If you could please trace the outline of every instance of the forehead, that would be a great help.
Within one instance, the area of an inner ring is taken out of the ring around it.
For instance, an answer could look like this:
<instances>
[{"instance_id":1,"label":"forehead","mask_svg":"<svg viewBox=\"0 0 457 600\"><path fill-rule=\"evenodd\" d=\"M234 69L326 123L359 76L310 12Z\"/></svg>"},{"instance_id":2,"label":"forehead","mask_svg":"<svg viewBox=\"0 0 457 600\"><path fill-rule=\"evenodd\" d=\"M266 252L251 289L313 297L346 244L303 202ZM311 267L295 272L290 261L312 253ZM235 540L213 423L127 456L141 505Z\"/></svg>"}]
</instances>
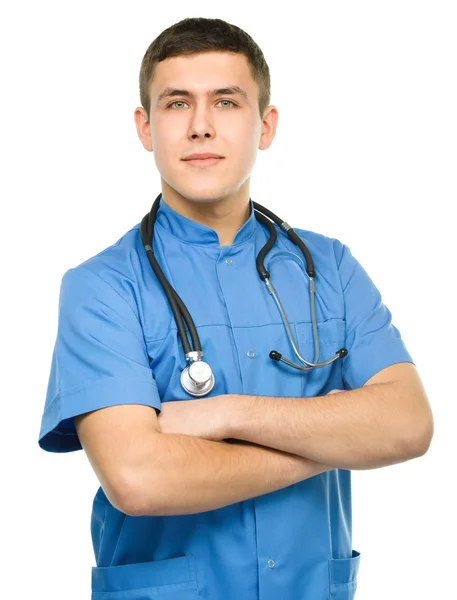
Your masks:
<instances>
[{"instance_id":1,"label":"forehead","mask_svg":"<svg viewBox=\"0 0 457 600\"><path fill-rule=\"evenodd\" d=\"M220 52L206 52L188 56L179 56L166 59L155 65L153 78L150 87L151 96L156 98L167 88L178 88L188 90L196 95L205 93L211 89L226 87L228 81L232 85L236 85L245 90L249 96L256 96L256 83L252 77L249 63L246 56L238 53Z\"/></svg>"}]
</instances>

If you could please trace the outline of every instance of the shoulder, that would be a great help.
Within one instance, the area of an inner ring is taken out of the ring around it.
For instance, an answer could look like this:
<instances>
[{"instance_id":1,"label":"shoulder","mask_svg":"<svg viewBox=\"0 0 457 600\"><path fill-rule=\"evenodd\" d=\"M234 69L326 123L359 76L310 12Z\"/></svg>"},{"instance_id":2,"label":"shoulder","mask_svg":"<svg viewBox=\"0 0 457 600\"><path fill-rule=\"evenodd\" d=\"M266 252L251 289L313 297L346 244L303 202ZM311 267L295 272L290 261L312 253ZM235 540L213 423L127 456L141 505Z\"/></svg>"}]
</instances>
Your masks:
<instances>
[{"instance_id":1,"label":"shoulder","mask_svg":"<svg viewBox=\"0 0 457 600\"><path fill-rule=\"evenodd\" d=\"M140 224L138 223L121 236L120 238L109 246L72 268L78 270L88 270L102 277L112 278L117 273L121 272L126 275L137 267L140 259L140 251L143 247L141 240L139 228Z\"/></svg>"},{"instance_id":2,"label":"shoulder","mask_svg":"<svg viewBox=\"0 0 457 600\"><path fill-rule=\"evenodd\" d=\"M315 254L320 260L335 261L338 267L341 262L345 246L339 239L320 233L310 230L302 229L294 227L295 233L299 236L310 252L314 260Z\"/></svg>"},{"instance_id":3,"label":"shoulder","mask_svg":"<svg viewBox=\"0 0 457 600\"><path fill-rule=\"evenodd\" d=\"M140 274L144 268L143 261L148 260L140 237L140 223L137 223L113 243L99 252L66 271L62 278L62 282L65 287L76 291L76 287L82 291L97 291L101 293L109 288L124 298L134 307L134 298L139 291Z\"/></svg>"}]
</instances>

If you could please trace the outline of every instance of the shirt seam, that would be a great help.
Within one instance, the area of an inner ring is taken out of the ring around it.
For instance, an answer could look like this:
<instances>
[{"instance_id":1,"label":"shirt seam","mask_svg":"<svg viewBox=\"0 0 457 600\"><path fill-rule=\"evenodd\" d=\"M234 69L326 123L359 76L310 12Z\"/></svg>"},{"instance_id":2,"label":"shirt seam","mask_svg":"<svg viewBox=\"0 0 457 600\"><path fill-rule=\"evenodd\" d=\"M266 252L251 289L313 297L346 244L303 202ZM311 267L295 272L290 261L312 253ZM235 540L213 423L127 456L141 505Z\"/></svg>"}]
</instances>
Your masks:
<instances>
[{"instance_id":1,"label":"shirt seam","mask_svg":"<svg viewBox=\"0 0 457 600\"><path fill-rule=\"evenodd\" d=\"M143 330L142 324L139 316L130 305L124 296L123 296L107 281L97 273L90 269L81 266L80 269L90 273L94 275L101 280L115 292L124 302L129 308L132 313L137 320L142 330ZM145 342L144 333L143 334L143 340L139 337L129 328L127 329L134 335L136 339L143 343Z\"/></svg>"},{"instance_id":2,"label":"shirt seam","mask_svg":"<svg viewBox=\"0 0 457 600\"><path fill-rule=\"evenodd\" d=\"M284 325L283 321L274 322L260 325L238 326L233 327L230 325L225 323L221 323L213 324L215 323L199 325L199 329L206 327L219 327L223 326L228 328L241 329L256 329L265 327L269 327L272 325ZM331 317L321 321L317 321L318 324L327 322L332 321L344 321L344 317ZM161 338L145 338L147 342L157 342L168 339L168 335ZM298 324L307 323L311 324L313 322L311 320L307 321L299 320L301 321L290 321L289 319L289 324L297 325ZM169 328L171 330L177 331L177 327L176 326Z\"/></svg>"},{"instance_id":3,"label":"shirt seam","mask_svg":"<svg viewBox=\"0 0 457 600\"><path fill-rule=\"evenodd\" d=\"M337 267L338 279L340 286L340 292L342 297L343 303L343 318L346 323L346 304L345 297L340 271L340 267L343 259L345 246L341 241L342 246L343 250L342 251L340 262L338 263L336 258L335 251L335 247L333 244L333 252L335 260ZM345 334L345 345L349 335L349 334L346 329Z\"/></svg>"},{"instance_id":4,"label":"shirt seam","mask_svg":"<svg viewBox=\"0 0 457 600\"><path fill-rule=\"evenodd\" d=\"M140 379L136 377L132 377L126 378L127 377L109 376L111 377L100 378L87 380L84 384L77 384L78 387L73 386L69 388L59 389L49 405L49 409L58 398L70 396L90 387L96 387L104 385L113 380L117 382L121 382L125 381L150 385L154 383L149 379ZM75 387L75 389L71 388Z\"/></svg>"}]
</instances>

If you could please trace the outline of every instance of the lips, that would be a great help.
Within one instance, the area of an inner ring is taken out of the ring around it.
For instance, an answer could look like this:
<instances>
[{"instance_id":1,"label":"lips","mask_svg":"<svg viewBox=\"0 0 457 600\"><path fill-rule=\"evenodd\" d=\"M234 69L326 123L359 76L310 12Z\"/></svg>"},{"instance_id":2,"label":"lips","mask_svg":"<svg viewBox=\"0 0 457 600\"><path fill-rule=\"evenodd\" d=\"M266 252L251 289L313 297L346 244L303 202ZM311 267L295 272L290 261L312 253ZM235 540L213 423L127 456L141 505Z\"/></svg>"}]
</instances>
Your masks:
<instances>
[{"instance_id":1,"label":"lips","mask_svg":"<svg viewBox=\"0 0 457 600\"><path fill-rule=\"evenodd\" d=\"M200 159L202 158L194 159L185 159L185 161L189 166L200 167L207 167L218 164L223 160L223 157L209 157L211 158L206 158Z\"/></svg>"},{"instance_id":2,"label":"lips","mask_svg":"<svg viewBox=\"0 0 457 600\"><path fill-rule=\"evenodd\" d=\"M182 160L201 160L211 158L224 158L214 153L193 153Z\"/></svg>"}]
</instances>

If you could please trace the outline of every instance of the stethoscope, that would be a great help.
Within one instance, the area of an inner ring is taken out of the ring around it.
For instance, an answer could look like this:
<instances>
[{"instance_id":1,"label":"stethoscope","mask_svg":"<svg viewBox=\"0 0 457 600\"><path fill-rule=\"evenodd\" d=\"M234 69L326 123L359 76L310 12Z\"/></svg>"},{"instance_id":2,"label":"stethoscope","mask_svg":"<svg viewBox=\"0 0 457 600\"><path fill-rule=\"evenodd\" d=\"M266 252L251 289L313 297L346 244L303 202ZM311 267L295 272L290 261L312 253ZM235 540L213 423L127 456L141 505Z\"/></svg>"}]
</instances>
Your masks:
<instances>
[{"instance_id":1,"label":"stethoscope","mask_svg":"<svg viewBox=\"0 0 457 600\"><path fill-rule=\"evenodd\" d=\"M269 353L269 357L274 360L283 362L300 370L306 371L315 368L322 368L339 358L345 357L348 353L347 348L341 348L330 358L321 364L317 363L319 356L319 346L315 313L314 300L315 289L314 278L316 274L312 258L308 249L301 239L290 226L270 211L257 203L253 202L256 219L268 228L271 236L256 258L256 267L260 277L266 284L268 291L274 298L278 307L290 341L296 355L302 363L309 366L304 367L285 359L278 351L273 350ZM264 215L268 217L283 229L289 237L300 249L306 260L306 271L310 281L310 300L315 352L314 363L306 361L299 353L293 338L289 324L282 305L270 280L270 274L264 267L263 260L276 242L277 234L275 227ZM161 193L156 198L150 211L142 219L140 229L141 238L152 268L160 283L166 295L174 316L184 351L186 359L190 364L185 367L181 374L180 381L183 388L188 394L199 397L207 394L214 388L215 380L210 364L200 359L204 356L196 328L188 310L177 293L165 277L154 255L152 248L152 240L156 216L160 203ZM186 321L192 340L193 350L192 350L182 321Z\"/></svg>"}]
</instances>

